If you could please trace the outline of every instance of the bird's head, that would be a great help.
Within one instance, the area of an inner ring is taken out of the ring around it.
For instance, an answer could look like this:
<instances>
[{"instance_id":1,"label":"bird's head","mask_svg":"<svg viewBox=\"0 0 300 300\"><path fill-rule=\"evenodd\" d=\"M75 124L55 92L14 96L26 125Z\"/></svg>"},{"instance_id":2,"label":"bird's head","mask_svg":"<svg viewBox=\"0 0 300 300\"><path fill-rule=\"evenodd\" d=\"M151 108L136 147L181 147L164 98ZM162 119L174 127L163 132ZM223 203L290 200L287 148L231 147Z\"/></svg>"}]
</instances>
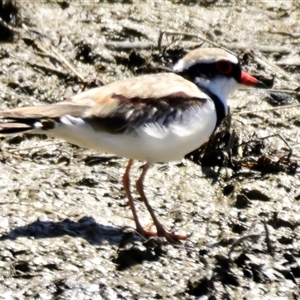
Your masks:
<instances>
[{"instance_id":1,"label":"bird's head","mask_svg":"<svg viewBox=\"0 0 300 300\"><path fill-rule=\"evenodd\" d=\"M240 63L237 57L229 53L222 49L216 48L199 48L190 52L176 63L173 70L187 79L195 83L203 91L220 99L221 100L226 110L227 106L227 97L241 86L260 88L264 88L266 87L263 83L247 73L248 72L243 71Z\"/></svg>"}]
</instances>

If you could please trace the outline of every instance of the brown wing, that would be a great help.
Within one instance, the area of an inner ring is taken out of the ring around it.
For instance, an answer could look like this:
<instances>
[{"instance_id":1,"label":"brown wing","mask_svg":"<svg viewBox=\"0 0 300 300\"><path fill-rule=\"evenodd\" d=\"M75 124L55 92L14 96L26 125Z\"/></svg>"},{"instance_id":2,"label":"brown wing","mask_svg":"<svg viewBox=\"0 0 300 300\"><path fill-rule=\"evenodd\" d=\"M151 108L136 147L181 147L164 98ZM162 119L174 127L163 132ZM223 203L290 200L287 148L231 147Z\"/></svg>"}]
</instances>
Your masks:
<instances>
[{"instance_id":1,"label":"brown wing","mask_svg":"<svg viewBox=\"0 0 300 300\"><path fill-rule=\"evenodd\" d=\"M175 118L180 117L183 111L192 105L203 105L207 96L200 91L197 86L177 75L170 73L163 73L154 75L148 75L127 79L101 87L89 90L74 96L70 100L51 105L19 108L6 111L0 112L0 118L4 121L0 126L0 132L3 134L8 134L27 131L35 128L35 123L43 121L43 129L47 130L53 128L54 122L59 122L60 117L67 115L74 117L79 117L89 122L95 130L102 130L119 133L128 130L132 130L141 123L158 122L164 124L171 122Z\"/></svg>"},{"instance_id":2,"label":"brown wing","mask_svg":"<svg viewBox=\"0 0 300 300\"><path fill-rule=\"evenodd\" d=\"M198 89L196 85L173 73L160 73L162 74L146 75L127 79L82 93L73 97L70 103L80 103L88 101L95 104L85 111L83 116L95 130L106 131L112 133L122 133L125 131L134 131L139 126L149 123L154 122L165 125L171 123L175 118L179 118L186 109L194 105L198 105L202 106L208 97Z\"/></svg>"}]
</instances>

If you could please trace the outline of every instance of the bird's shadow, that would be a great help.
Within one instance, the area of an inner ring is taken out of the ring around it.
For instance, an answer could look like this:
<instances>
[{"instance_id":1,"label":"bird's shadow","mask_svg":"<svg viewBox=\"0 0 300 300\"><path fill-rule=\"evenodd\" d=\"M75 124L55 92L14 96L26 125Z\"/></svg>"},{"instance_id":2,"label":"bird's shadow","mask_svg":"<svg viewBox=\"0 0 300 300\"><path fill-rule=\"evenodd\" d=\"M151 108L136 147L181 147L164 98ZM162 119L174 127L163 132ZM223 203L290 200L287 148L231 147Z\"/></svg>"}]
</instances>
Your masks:
<instances>
[{"instance_id":1,"label":"bird's shadow","mask_svg":"<svg viewBox=\"0 0 300 300\"><path fill-rule=\"evenodd\" d=\"M140 236L137 236L132 228L127 227L121 228L104 225L98 223L91 217L84 217L76 222L69 219L66 219L60 222L46 221L38 220L28 225L19 227L10 231L9 233L0 236L0 241L9 240L14 240L20 237L31 237L38 239L60 237L67 235L76 238L83 238L89 243L94 246L100 245L105 241L112 245L118 245L118 250L114 259L113 260L116 265L117 270L122 271L135 265L140 264L144 261L157 261L164 252L162 245L159 239L155 239L142 240Z\"/></svg>"},{"instance_id":2,"label":"bird's shadow","mask_svg":"<svg viewBox=\"0 0 300 300\"><path fill-rule=\"evenodd\" d=\"M14 229L7 233L0 236L0 240L14 240L20 237L33 237L36 239L60 237L66 235L78 238L82 238L92 245L99 245L106 241L110 244L115 245L119 245L122 239L122 230L121 228L109 226L97 223L94 218L86 216L77 221L73 221L69 219L64 220L59 222L49 221L44 221L38 220L32 223L25 226L21 226Z\"/></svg>"}]
</instances>

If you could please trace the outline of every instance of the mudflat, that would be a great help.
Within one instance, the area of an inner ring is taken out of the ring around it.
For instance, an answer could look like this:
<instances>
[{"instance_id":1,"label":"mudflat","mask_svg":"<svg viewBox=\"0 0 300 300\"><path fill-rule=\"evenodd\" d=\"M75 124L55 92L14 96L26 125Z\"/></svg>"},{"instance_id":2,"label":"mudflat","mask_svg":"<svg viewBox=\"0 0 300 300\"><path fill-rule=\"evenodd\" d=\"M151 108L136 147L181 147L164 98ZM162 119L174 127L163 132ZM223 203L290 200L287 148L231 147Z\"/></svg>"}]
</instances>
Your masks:
<instances>
[{"instance_id":1,"label":"mudflat","mask_svg":"<svg viewBox=\"0 0 300 300\"><path fill-rule=\"evenodd\" d=\"M145 240L134 233L134 224L121 181L126 163L125 159L76 147L62 141L40 136L26 135L1 139L0 164L1 211L0 217L0 299L298 299L300 295L300 178L299 174L300 142L299 126L300 34L299 28L300 6L297 1L194 1L89 1L2 1L0 11L0 109L58 102L86 89L141 74L163 72L188 51L196 47L222 47L237 54L247 71L269 84L270 90L241 90L230 97L231 125L223 125L206 150L197 150L181 162L157 165L150 171L146 184L146 192L161 221L172 230L191 234L185 243L175 246L158 239ZM151 219L135 191L137 206L141 220L147 225ZM138 176L141 164L137 163L133 173Z\"/></svg>"}]
</instances>

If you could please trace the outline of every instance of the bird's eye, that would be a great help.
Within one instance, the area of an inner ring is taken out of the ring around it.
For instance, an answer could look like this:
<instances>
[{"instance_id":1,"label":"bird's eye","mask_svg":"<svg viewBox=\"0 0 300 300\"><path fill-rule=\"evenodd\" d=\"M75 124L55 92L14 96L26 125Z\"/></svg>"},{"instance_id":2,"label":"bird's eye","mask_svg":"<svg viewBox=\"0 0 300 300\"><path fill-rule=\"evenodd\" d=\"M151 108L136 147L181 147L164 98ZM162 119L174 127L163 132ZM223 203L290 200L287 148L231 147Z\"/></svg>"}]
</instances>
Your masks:
<instances>
[{"instance_id":1,"label":"bird's eye","mask_svg":"<svg viewBox=\"0 0 300 300\"><path fill-rule=\"evenodd\" d=\"M225 74L230 74L232 70L232 65L229 61L223 60L218 62L217 61L216 66L217 70L221 73L227 75Z\"/></svg>"}]
</instances>

